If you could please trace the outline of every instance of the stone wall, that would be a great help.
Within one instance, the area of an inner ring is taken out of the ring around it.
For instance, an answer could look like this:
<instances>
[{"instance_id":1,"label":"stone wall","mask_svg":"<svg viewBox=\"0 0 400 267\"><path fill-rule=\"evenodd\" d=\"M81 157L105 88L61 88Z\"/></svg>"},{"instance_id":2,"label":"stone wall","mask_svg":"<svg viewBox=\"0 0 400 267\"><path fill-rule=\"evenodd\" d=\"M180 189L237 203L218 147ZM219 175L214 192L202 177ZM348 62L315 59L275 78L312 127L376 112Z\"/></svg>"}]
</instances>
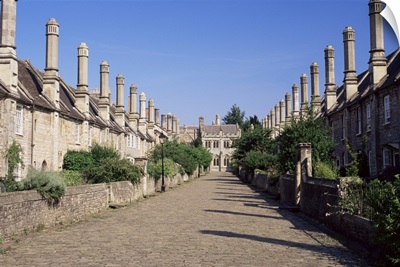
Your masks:
<instances>
[{"instance_id":1,"label":"stone wall","mask_svg":"<svg viewBox=\"0 0 400 267\"><path fill-rule=\"evenodd\" d=\"M296 186L295 175L291 175L287 174L288 175L283 175L281 176L279 181L280 191L280 200L290 206L296 205L295 194L296 196L295 190Z\"/></svg>"},{"instance_id":2,"label":"stone wall","mask_svg":"<svg viewBox=\"0 0 400 267\"><path fill-rule=\"evenodd\" d=\"M79 220L89 215L94 214L107 209L111 204L127 204L147 196L155 195L156 191L161 191L161 178L156 185L155 179L144 175L139 183L133 184L127 181L78 186L74 187L68 187L65 194L58 203L52 204L45 200L36 190L5 193L0 193L0 238L3 238L29 231L42 226L46 227L53 226L59 223ZM174 187L197 177L197 172L193 176L179 175L171 179L167 178L169 182L167 189Z\"/></svg>"},{"instance_id":3,"label":"stone wall","mask_svg":"<svg viewBox=\"0 0 400 267\"><path fill-rule=\"evenodd\" d=\"M51 204L35 191L26 191L6 193L0 194L0 236L5 237L31 230L40 226L51 226L61 222L65 222L79 220L88 215L99 212L108 208L108 192L106 184L97 184L95 185L87 185L67 188L65 196L57 203Z\"/></svg>"},{"instance_id":4,"label":"stone wall","mask_svg":"<svg viewBox=\"0 0 400 267\"><path fill-rule=\"evenodd\" d=\"M336 180L328 179L308 177L307 181L303 181L301 185L300 210L306 214L316 219L324 221L326 218L326 213L331 212L332 208L327 205L337 206L338 183Z\"/></svg>"}]
</instances>

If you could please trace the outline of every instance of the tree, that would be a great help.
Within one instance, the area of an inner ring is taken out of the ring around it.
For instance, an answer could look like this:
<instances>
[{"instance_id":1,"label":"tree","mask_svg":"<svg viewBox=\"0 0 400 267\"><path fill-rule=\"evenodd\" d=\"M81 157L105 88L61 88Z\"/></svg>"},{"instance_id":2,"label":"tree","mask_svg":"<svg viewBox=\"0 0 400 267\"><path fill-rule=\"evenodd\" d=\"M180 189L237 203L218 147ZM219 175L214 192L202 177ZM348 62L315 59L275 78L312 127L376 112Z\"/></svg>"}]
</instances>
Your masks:
<instances>
[{"instance_id":1,"label":"tree","mask_svg":"<svg viewBox=\"0 0 400 267\"><path fill-rule=\"evenodd\" d=\"M334 142L329 132L329 130L325 128L323 118L314 115L311 109L309 113L304 119L303 117L298 120L292 121L290 125L284 128L280 135L277 139L279 148L279 162L280 170L283 174L288 172L293 173L295 169L296 159L296 146L300 143L311 143L312 149L312 161L314 165L321 161L328 163L331 161L330 156L334 146Z\"/></svg>"},{"instance_id":2,"label":"tree","mask_svg":"<svg viewBox=\"0 0 400 267\"><path fill-rule=\"evenodd\" d=\"M242 112L239 107L235 104L231 107L231 108L229 112L222 118L223 123L226 124L236 124L236 123L241 127L242 127L244 122L245 113L244 111Z\"/></svg>"},{"instance_id":3,"label":"tree","mask_svg":"<svg viewBox=\"0 0 400 267\"><path fill-rule=\"evenodd\" d=\"M258 115L253 115L255 116L251 116L245 120L242 126L242 130L244 131L248 131L246 130L251 129L251 125L253 125L254 128L258 127L262 127L262 125L257 116Z\"/></svg>"},{"instance_id":4,"label":"tree","mask_svg":"<svg viewBox=\"0 0 400 267\"><path fill-rule=\"evenodd\" d=\"M232 157L238 164L248 170L253 171L257 168L262 170L269 171L275 167L277 159L276 154L276 145L275 141L271 138L271 130L265 129L261 127L254 128L256 129L245 131L242 136L238 139L234 140L232 146L235 150Z\"/></svg>"}]
</instances>

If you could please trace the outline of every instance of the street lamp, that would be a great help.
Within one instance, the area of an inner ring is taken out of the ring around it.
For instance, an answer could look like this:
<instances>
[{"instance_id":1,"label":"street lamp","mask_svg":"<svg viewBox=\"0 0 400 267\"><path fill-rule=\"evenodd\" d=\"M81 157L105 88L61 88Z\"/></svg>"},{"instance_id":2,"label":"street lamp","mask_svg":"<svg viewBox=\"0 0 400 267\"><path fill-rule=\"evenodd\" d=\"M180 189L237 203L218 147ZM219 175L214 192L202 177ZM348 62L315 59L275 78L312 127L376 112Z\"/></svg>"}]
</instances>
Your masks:
<instances>
[{"instance_id":1,"label":"street lamp","mask_svg":"<svg viewBox=\"0 0 400 267\"><path fill-rule=\"evenodd\" d=\"M164 149L163 147L164 139L168 137L162 133L161 132L160 136L159 136L162 147L161 149L162 155L161 154L162 158L161 157L162 165L162 179L161 192L165 192L165 186L164 169Z\"/></svg>"}]
</instances>

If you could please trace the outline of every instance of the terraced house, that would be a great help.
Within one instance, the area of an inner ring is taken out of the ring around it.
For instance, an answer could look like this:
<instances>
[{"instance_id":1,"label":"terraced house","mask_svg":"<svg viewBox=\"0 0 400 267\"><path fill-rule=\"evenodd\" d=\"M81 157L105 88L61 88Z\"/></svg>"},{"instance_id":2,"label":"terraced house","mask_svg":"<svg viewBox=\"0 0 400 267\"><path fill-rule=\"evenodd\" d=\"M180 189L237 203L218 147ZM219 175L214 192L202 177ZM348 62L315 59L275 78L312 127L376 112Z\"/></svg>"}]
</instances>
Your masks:
<instances>
[{"instance_id":1,"label":"terraced house","mask_svg":"<svg viewBox=\"0 0 400 267\"><path fill-rule=\"evenodd\" d=\"M291 120L299 117L310 107L314 108L316 112L325 118L327 124L331 129L336 145L332 158L338 167L344 166L350 162L351 158L350 152L361 152L367 163L364 172L370 176L376 176L386 168L392 166L400 166L399 148L400 140L400 48L385 56L383 32L383 19L381 15L384 5L381 0L369 0L370 33L370 53L369 68L357 75L355 63L355 30L351 27L346 27L343 32L344 54L345 66L343 84L337 85L335 81L335 71L334 67L335 49L331 46L327 46L324 51L325 55L325 89L324 96L320 100L319 87L319 67L315 62L310 66L311 82L311 104L308 100L308 79L305 73L300 78L300 87L301 99L299 99L299 87L294 84L292 88L293 104L290 93L286 93L285 100L275 106L264 120L264 127L271 128L275 136L279 135L279 131Z\"/></svg>"},{"instance_id":2,"label":"terraced house","mask_svg":"<svg viewBox=\"0 0 400 267\"><path fill-rule=\"evenodd\" d=\"M44 71L37 69L27 60L21 60L17 57L15 40L16 32L16 0L1 0L0 75L0 177L5 176L7 169L5 153L14 140L22 146L22 157L26 168L19 168L16 175L21 178L31 169L58 170L62 168L63 156L69 150L88 150L95 143L112 146L120 152L121 156L128 158L133 161L146 163L146 152L160 141L159 137L162 133L167 136L171 136L177 133L177 118L170 114L161 116L162 120L160 123L160 110L155 108L153 99L147 101L144 92L137 96L137 88L133 83L130 87L130 91L127 108L124 104L125 81L123 75L118 75L115 80L116 92L116 103L112 103L109 85L109 64L104 60L99 66L99 89L89 90L88 77L89 47L84 43L79 44L77 56L78 60L77 78L78 84L74 87L63 81L59 74L58 59L59 25L55 19L50 19L46 25L46 65ZM139 102L139 111L136 107Z\"/></svg>"}]
</instances>

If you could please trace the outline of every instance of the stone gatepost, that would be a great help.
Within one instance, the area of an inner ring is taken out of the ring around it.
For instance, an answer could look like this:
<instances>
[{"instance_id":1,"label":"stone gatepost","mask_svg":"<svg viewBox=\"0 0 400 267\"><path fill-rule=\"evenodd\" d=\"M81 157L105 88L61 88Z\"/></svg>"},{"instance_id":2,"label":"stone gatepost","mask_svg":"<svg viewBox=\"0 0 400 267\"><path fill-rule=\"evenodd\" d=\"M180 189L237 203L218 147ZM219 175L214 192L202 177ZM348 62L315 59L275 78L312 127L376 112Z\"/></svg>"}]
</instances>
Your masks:
<instances>
[{"instance_id":1,"label":"stone gatepost","mask_svg":"<svg viewBox=\"0 0 400 267\"><path fill-rule=\"evenodd\" d=\"M301 193L301 184L307 180L307 178L312 176L312 158L311 160L312 155L311 144L309 143L299 143L296 147L296 159L295 182L295 191L294 202L298 207L300 203Z\"/></svg>"}]
</instances>

